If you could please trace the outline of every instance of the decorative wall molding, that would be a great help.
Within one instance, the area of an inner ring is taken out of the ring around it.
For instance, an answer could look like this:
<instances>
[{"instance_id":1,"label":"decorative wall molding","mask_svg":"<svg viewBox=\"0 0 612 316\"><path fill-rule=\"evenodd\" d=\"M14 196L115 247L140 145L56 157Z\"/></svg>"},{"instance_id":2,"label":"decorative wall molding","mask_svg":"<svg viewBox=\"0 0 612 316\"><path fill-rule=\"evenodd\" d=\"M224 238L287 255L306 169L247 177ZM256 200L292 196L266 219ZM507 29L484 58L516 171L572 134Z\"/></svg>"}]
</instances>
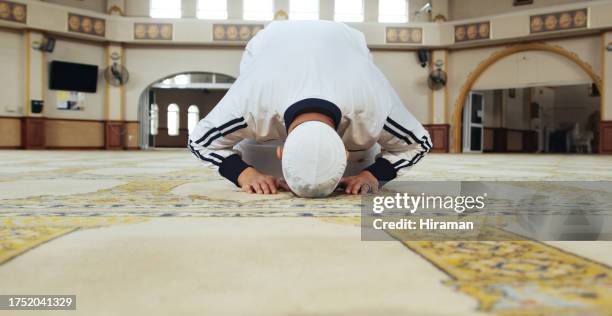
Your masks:
<instances>
[{"instance_id":1,"label":"decorative wall molding","mask_svg":"<svg viewBox=\"0 0 612 316\"><path fill-rule=\"evenodd\" d=\"M419 27L385 27L385 42L388 44L419 44L423 43L423 29Z\"/></svg>"},{"instance_id":2,"label":"decorative wall molding","mask_svg":"<svg viewBox=\"0 0 612 316\"><path fill-rule=\"evenodd\" d=\"M275 12L274 16L274 20L288 20L289 18L288 13L286 11L282 10L279 10Z\"/></svg>"},{"instance_id":3,"label":"decorative wall molding","mask_svg":"<svg viewBox=\"0 0 612 316\"><path fill-rule=\"evenodd\" d=\"M78 33L102 37L105 37L106 29L106 20L101 18L92 17L73 13L68 13L67 24L68 31Z\"/></svg>"},{"instance_id":4,"label":"decorative wall molding","mask_svg":"<svg viewBox=\"0 0 612 316\"><path fill-rule=\"evenodd\" d=\"M264 24L213 24L213 41L223 41L242 42L246 42L256 35L260 31L264 28Z\"/></svg>"},{"instance_id":5,"label":"decorative wall molding","mask_svg":"<svg viewBox=\"0 0 612 316\"><path fill-rule=\"evenodd\" d=\"M121 16L125 16L124 12L123 11L120 7L116 5L112 5L108 10L107 13L110 15L116 15L116 14Z\"/></svg>"},{"instance_id":6,"label":"decorative wall molding","mask_svg":"<svg viewBox=\"0 0 612 316\"><path fill-rule=\"evenodd\" d=\"M0 0L0 20L3 20L13 22L21 23L25 24L27 20L27 5L25 4L8 1Z\"/></svg>"},{"instance_id":7,"label":"decorative wall molding","mask_svg":"<svg viewBox=\"0 0 612 316\"><path fill-rule=\"evenodd\" d=\"M537 33L575 29L587 28L588 19L588 11L585 7L584 9L557 12L534 15L530 16L530 33Z\"/></svg>"},{"instance_id":8,"label":"decorative wall molding","mask_svg":"<svg viewBox=\"0 0 612 316\"><path fill-rule=\"evenodd\" d=\"M473 71L469 74L464 83L461 87L457 98L455 102L452 120L452 135L453 145L452 143L453 152L459 153L461 149L462 114L463 108L467 94L471 90L473 85L483 72L496 62L506 57L516 53L527 51L545 51L557 54L566 58L577 64L593 81L597 86L599 91L603 91L603 84L601 79L598 74L594 71L591 65L580 59L577 54L557 45L551 45L539 42L517 44L508 46L491 54L490 56L480 62Z\"/></svg>"},{"instance_id":9,"label":"decorative wall molding","mask_svg":"<svg viewBox=\"0 0 612 316\"><path fill-rule=\"evenodd\" d=\"M136 40L173 40L173 24L169 23L135 23L133 30L133 38Z\"/></svg>"},{"instance_id":10,"label":"decorative wall molding","mask_svg":"<svg viewBox=\"0 0 612 316\"><path fill-rule=\"evenodd\" d=\"M454 40L456 43L459 42L478 40L490 39L490 35L491 25L490 21L479 22L471 23L467 24L455 25L454 30Z\"/></svg>"}]
</instances>

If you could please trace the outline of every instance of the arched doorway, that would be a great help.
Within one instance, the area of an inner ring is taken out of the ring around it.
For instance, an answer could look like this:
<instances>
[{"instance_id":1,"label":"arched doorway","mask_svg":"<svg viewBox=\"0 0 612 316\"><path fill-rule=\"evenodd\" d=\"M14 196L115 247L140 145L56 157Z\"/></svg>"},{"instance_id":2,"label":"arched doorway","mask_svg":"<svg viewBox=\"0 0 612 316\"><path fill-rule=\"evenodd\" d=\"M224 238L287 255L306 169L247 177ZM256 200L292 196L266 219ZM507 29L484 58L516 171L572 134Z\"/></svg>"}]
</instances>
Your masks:
<instances>
[{"instance_id":1,"label":"arched doorway","mask_svg":"<svg viewBox=\"0 0 612 316\"><path fill-rule=\"evenodd\" d=\"M235 80L235 78L224 74L201 72L189 72L168 76L152 83L141 93L139 111L141 149L156 148L184 148L187 143L188 135L198 121L209 113L212 109L223 97Z\"/></svg>"},{"instance_id":2,"label":"arched doorway","mask_svg":"<svg viewBox=\"0 0 612 316\"><path fill-rule=\"evenodd\" d=\"M579 58L576 54L561 47L540 43L526 43L513 45L494 53L479 64L470 74L460 89L459 94L455 102L452 119L452 147L454 153L460 153L462 145L463 112L466 100L476 81L487 69L500 60L514 54L529 51L544 51L553 53L563 57L573 62L588 75L599 90L602 91L602 82L600 78L594 71L590 65ZM599 108L603 109L603 103Z\"/></svg>"}]
</instances>

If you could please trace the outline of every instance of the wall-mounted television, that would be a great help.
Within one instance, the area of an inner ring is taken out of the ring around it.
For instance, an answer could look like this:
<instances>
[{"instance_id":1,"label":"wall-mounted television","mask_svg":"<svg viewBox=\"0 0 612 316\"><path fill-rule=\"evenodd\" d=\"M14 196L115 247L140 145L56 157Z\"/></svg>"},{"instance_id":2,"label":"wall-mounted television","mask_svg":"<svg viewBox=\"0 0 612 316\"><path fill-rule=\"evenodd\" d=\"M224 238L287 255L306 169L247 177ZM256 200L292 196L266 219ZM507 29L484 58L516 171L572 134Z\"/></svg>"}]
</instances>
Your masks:
<instances>
[{"instance_id":1,"label":"wall-mounted television","mask_svg":"<svg viewBox=\"0 0 612 316\"><path fill-rule=\"evenodd\" d=\"M49 89L54 90L76 91L81 92L95 93L97 89L98 71L98 66L96 65L81 64L59 61L52 61L50 64L50 76Z\"/></svg>"}]
</instances>

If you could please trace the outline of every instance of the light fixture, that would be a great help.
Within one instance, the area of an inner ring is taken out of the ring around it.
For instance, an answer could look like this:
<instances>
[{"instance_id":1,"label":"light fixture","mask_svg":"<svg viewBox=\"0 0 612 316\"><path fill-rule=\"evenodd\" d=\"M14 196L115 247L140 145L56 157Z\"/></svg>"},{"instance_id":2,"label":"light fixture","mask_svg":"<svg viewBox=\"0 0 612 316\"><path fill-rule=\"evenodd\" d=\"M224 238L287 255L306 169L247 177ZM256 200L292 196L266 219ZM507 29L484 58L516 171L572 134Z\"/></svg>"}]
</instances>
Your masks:
<instances>
[{"instance_id":1,"label":"light fixture","mask_svg":"<svg viewBox=\"0 0 612 316\"><path fill-rule=\"evenodd\" d=\"M56 39L54 38L45 36L44 38L43 36L42 42L37 41L33 41L32 44L32 48L36 50L38 50L42 52L47 52L52 53L54 49L56 41Z\"/></svg>"},{"instance_id":2,"label":"light fixture","mask_svg":"<svg viewBox=\"0 0 612 316\"><path fill-rule=\"evenodd\" d=\"M419 9L420 10L415 11L415 16L419 16L424 13L431 13L432 11L432 6L430 2L428 2Z\"/></svg>"}]
</instances>

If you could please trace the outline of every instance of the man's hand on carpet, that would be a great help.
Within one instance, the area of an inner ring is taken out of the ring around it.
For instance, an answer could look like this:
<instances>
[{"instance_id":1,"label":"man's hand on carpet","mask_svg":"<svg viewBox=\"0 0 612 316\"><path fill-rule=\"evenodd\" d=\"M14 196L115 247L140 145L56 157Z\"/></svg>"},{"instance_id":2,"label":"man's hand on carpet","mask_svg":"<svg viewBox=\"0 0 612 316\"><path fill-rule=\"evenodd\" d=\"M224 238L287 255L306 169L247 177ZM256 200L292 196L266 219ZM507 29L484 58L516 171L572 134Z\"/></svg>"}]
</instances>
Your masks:
<instances>
[{"instance_id":1,"label":"man's hand on carpet","mask_svg":"<svg viewBox=\"0 0 612 316\"><path fill-rule=\"evenodd\" d=\"M363 170L360 174L354 176L350 176L342 178L339 184L340 186L345 188L345 192L348 194L355 194L376 193L378 190L379 183L376 177L375 177L368 171Z\"/></svg>"},{"instance_id":2,"label":"man's hand on carpet","mask_svg":"<svg viewBox=\"0 0 612 316\"><path fill-rule=\"evenodd\" d=\"M281 189L288 190L288 186L280 179L276 177L263 174L259 172L253 167L249 167L240 174L238 178L238 183L243 190L248 193L265 194L276 194L280 188Z\"/></svg>"}]
</instances>

